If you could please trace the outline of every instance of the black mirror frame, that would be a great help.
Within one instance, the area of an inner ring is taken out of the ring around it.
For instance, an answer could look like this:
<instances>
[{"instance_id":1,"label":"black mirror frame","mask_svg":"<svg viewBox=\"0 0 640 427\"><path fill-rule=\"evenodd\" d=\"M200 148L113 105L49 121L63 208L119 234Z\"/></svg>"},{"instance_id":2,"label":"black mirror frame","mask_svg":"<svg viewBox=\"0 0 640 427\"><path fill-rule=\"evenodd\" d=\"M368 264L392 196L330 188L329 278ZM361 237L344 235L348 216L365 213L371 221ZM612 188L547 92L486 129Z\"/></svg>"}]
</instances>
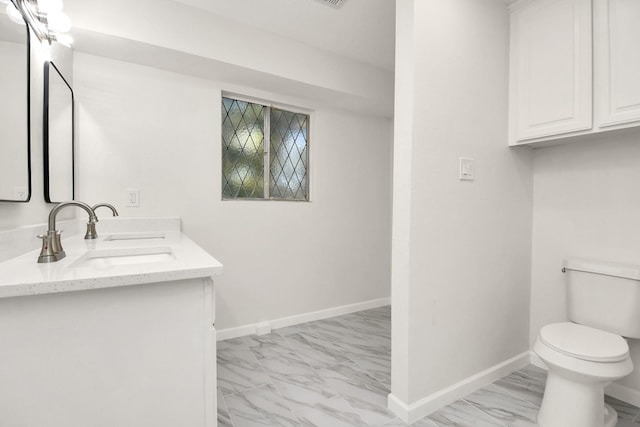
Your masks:
<instances>
[{"instance_id":1,"label":"black mirror frame","mask_svg":"<svg viewBox=\"0 0 640 427\"><path fill-rule=\"evenodd\" d=\"M27 108L26 110L27 118L27 195L26 200L0 199L0 202L29 203L32 193L32 181L31 174L32 170L31 165L31 92L31 67L31 58L30 27L26 24L26 20L25 18L26 41L27 75L26 84Z\"/></svg>"},{"instance_id":2,"label":"black mirror frame","mask_svg":"<svg viewBox=\"0 0 640 427\"><path fill-rule=\"evenodd\" d=\"M71 200L75 200L75 100L73 90L63 75L53 62L47 60L44 64L44 91L43 114L43 150L44 172L44 198L47 203L56 203L63 202L63 200L57 201L52 201L50 195L50 191L49 187L50 183L49 174L50 174L49 153L49 87L50 67L52 66L61 78L70 91L72 107L71 109L72 127L71 133L72 137L71 144L71 149L72 185L71 192L72 196Z\"/></svg>"}]
</instances>

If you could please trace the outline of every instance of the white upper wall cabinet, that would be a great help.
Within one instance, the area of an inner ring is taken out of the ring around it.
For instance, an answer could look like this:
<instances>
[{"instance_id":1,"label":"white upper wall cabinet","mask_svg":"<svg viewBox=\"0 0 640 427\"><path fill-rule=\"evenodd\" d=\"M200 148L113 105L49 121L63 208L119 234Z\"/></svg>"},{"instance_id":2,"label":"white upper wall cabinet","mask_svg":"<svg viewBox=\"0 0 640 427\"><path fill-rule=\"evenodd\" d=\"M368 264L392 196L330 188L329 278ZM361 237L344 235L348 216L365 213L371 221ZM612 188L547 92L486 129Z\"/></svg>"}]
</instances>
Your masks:
<instances>
[{"instance_id":1,"label":"white upper wall cabinet","mask_svg":"<svg viewBox=\"0 0 640 427\"><path fill-rule=\"evenodd\" d=\"M511 124L513 135L517 141L590 129L592 120L592 83L591 0L538 0L514 9L511 19Z\"/></svg>"},{"instance_id":2,"label":"white upper wall cabinet","mask_svg":"<svg viewBox=\"0 0 640 427\"><path fill-rule=\"evenodd\" d=\"M640 125L640 57L640 0L523 0L513 3L511 17L509 145L531 144Z\"/></svg>"},{"instance_id":3,"label":"white upper wall cabinet","mask_svg":"<svg viewBox=\"0 0 640 427\"><path fill-rule=\"evenodd\" d=\"M598 124L601 128L629 123L640 120L640 0L594 0L596 49L595 54L595 74L599 77L596 81L596 104L598 108L596 117Z\"/></svg>"}]
</instances>

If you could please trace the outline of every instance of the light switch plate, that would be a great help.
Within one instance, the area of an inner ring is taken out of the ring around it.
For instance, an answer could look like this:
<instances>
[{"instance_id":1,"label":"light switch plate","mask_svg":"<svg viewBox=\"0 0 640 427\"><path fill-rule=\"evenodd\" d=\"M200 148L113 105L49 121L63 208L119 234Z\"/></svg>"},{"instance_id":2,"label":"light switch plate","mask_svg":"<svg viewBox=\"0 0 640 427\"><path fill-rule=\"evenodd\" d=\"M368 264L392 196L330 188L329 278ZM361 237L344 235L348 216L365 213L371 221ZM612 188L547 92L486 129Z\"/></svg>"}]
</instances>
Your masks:
<instances>
[{"instance_id":1,"label":"light switch plate","mask_svg":"<svg viewBox=\"0 0 640 427\"><path fill-rule=\"evenodd\" d=\"M475 179L475 160L471 158L467 158L459 157L459 180L472 181Z\"/></svg>"}]
</instances>

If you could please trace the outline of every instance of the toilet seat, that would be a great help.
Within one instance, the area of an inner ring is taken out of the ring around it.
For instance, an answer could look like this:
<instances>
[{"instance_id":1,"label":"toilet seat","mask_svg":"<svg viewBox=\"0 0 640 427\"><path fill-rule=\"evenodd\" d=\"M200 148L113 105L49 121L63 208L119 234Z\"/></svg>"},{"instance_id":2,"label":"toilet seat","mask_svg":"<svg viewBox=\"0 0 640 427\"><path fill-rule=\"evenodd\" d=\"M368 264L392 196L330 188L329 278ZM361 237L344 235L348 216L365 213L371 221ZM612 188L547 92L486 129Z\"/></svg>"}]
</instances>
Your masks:
<instances>
[{"instance_id":1,"label":"toilet seat","mask_svg":"<svg viewBox=\"0 0 640 427\"><path fill-rule=\"evenodd\" d=\"M563 322L544 326L540 331L539 336L540 341L548 347L558 352L567 356L590 362L609 363L621 362L629 357L629 348L627 342L621 336L600 330L569 322Z\"/></svg>"}]
</instances>

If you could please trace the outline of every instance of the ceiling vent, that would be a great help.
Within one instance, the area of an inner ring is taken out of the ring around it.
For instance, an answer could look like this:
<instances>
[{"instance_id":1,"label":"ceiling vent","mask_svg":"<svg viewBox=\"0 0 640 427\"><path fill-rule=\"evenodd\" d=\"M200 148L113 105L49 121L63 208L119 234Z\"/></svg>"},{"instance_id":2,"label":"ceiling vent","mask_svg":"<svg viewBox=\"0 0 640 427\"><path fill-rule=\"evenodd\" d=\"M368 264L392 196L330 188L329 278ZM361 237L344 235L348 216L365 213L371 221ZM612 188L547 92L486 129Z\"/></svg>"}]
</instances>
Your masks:
<instances>
[{"instance_id":1,"label":"ceiling vent","mask_svg":"<svg viewBox=\"0 0 640 427\"><path fill-rule=\"evenodd\" d=\"M318 0L325 4L331 6L335 8L340 8L346 0Z\"/></svg>"}]
</instances>

